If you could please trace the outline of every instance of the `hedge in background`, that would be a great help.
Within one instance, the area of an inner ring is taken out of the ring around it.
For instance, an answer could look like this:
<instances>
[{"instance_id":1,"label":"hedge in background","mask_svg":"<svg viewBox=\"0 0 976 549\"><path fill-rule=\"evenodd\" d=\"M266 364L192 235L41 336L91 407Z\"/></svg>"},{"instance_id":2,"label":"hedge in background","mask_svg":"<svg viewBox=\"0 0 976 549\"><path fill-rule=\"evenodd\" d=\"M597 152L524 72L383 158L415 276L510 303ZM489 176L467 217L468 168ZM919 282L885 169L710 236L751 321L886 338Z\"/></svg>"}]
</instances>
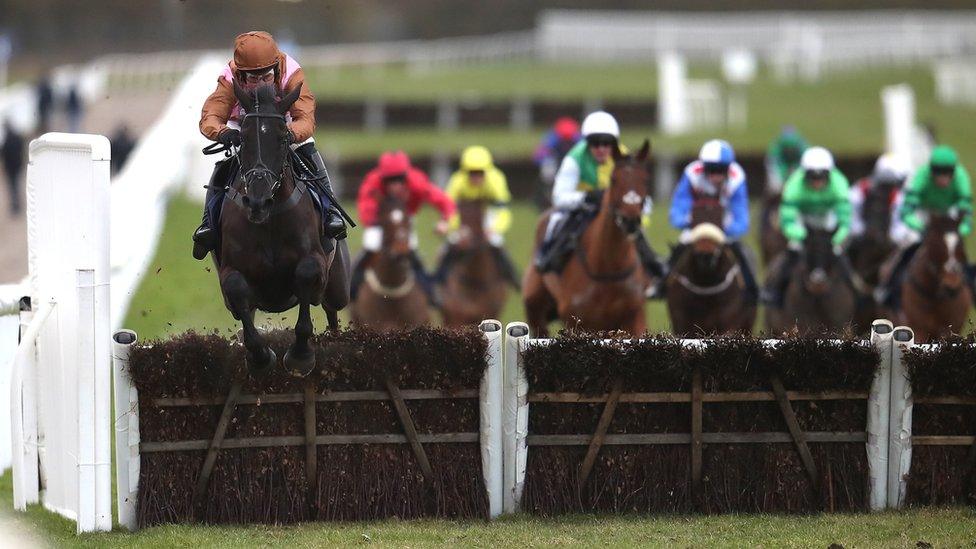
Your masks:
<instances>
[{"instance_id":1,"label":"hedge in background","mask_svg":"<svg viewBox=\"0 0 976 549\"><path fill-rule=\"evenodd\" d=\"M793 443L773 444L704 444L702 496L696 499L691 492L690 445L602 446L588 483L580 493L576 476L587 449L583 446L529 447L523 510L545 515L576 512L810 512L822 510L863 510L867 508L868 467L864 443L813 443L809 444L820 475L818 492L813 489ZM624 392L690 392L694 368L702 370L703 392L770 391L770 374L778 374L787 390L810 392L833 390L868 392L879 360L873 348L855 340L831 341L792 338L771 349L753 338L725 338L700 347L683 347L677 339L654 338L635 343L594 344L591 336L564 333L548 346L531 346L523 356L530 393L555 392L607 393L615 378L623 378ZM787 432L787 427L776 402L703 404L703 432ZM608 434L690 433L691 418L688 403L663 404L619 403ZM592 434L605 404L531 403L529 415L529 434ZM792 402L801 428L808 431L865 431L867 401Z\"/></svg>"},{"instance_id":2,"label":"hedge in background","mask_svg":"<svg viewBox=\"0 0 976 549\"><path fill-rule=\"evenodd\" d=\"M487 499L482 479L480 450L477 443L424 444L436 478L426 482L408 444L320 445L317 452L318 481L310 505L306 505L305 452L304 446L220 450L210 482L203 521L214 523L288 523L310 520L356 520L392 517L486 517ZM408 332L384 334L356 329L314 338L318 371L310 377L318 392L385 390L385 376L391 376L402 389L478 389L485 366L486 341L477 330L455 331L423 328ZM144 441L211 440L223 406L155 407L152 400L162 397L225 397L233 379L245 379L244 348L218 336L190 333L133 349L130 359L131 377L140 394L140 437ZM138 514L140 525L193 521L192 491L205 458L206 451L142 453ZM390 401L317 403L317 434L398 434L404 432ZM238 405L225 438L304 435L303 404L274 404ZM458 400L410 400L407 404L419 433L479 432L478 399ZM302 393L306 381L293 379L278 368L264 381L247 380L242 394ZM274 332L268 339L280 358L294 337L288 332Z\"/></svg>"}]
</instances>

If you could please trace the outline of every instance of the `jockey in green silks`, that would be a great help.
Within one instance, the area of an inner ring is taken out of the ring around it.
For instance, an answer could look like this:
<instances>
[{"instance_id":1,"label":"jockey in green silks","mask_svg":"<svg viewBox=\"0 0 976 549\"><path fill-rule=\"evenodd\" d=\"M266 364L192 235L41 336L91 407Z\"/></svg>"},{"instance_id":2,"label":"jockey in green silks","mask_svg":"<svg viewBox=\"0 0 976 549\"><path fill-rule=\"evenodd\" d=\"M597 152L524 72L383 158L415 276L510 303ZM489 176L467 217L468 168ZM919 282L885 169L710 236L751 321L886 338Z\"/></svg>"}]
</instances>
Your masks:
<instances>
[{"instance_id":1,"label":"jockey in green silks","mask_svg":"<svg viewBox=\"0 0 976 549\"><path fill-rule=\"evenodd\" d=\"M834 254L846 280L854 289L852 269L843 251L843 245L849 234L851 221L851 206L849 200L849 181L836 167L831 153L823 147L813 147L804 151L799 168L789 177L784 187L779 213L781 229L788 242L785 260L776 275L772 277L764 290L763 301L776 308L782 307L785 292L792 272L799 261L809 225L834 229L832 240L834 247Z\"/></svg>"},{"instance_id":2,"label":"jockey in green silks","mask_svg":"<svg viewBox=\"0 0 976 549\"><path fill-rule=\"evenodd\" d=\"M899 247L899 255L888 279L879 288L875 297L882 304L895 309L900 307L897 290L901 285L905 270L920 244L929 213L960 216L958 232L961 237L969 235L972 229L972 197L970 176L961 163L955 150L948 146L942 145L934 148L928 163L918 169L908 186L907 190L899 200L898 212L893 221L890 233L892 239ZM966 265L967 281L972 285L974 279L971 265Z\"/></svg>"}]
</instances>

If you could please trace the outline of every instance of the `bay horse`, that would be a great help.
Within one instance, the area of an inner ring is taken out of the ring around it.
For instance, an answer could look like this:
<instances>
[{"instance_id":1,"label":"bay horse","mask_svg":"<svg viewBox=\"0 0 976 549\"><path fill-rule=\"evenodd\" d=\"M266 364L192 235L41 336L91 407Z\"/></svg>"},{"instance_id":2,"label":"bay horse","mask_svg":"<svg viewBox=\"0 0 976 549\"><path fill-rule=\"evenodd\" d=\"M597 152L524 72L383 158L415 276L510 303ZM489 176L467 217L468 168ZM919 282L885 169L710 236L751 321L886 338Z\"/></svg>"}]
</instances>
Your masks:
<instances>
[{"instance_id":1,"label":"bay horse","mask_svg":"<svg viewBox=\"0 0 976 549\"><path fill-rule=\"evenodd\" d=\"M219 259L215 258L220 284L226 307L242 325L242 338L247 351L247 364L252 376L267 374L277 364L277 357L254 325L255 310L277 313L299 306L294 342L284 356L285 369L296 375L306 376L315 368L315 354L307 342L314 331L309 307L321 305L326 311L330 328L338 328L338 313L349 301L350 260L346 242L323 241L324 229L320 213L314 204L309 190L291 162L290 140L285 114L300 93L300 86L279 101L272 86L260 86L251 95L235 83L234 92L245 113L241 120L242 144L237 154L240 170L225 195L220 222L221 241Z\"/></svg>"},{"instance_id":2,"label":"bay horse","mask_svg":"<svg viewBox=\"0 0 976 549\"><path fill-rule=\"evenodd\" d=\"M854 271L865 285L865 293L871 295L880 282L882 267L895 250L895 246L890 237L889 232L893 207L892 196L893 189L889 186L875 186L867 193L862 206L862 215L865 232L852 239L846 251ZM858 333L867 333L874 320L885 316L880 306L873 300L863 300L857 304L854 320L854 324Z\"/></svg>"},{"instance_id":3,"label":"bay horse","mask_svg":"<svg viewBox=\"0 0 976 549\"><path fill-rule=\"evenodd\" d=\"M690 242L673 267L666 282L666 300L673 331L679 336L716 335L735 333L747 334L751 332L757 313L757 305L748 303L744 289L744 281L740 266L733 252L726 243L724 231L720 228L724 225L725 209L718 201L705 201L692 207L691 217Z\"/></svg>"},{"instance_id":4,"label":"bay horse","mask_svg":"<svg viewBox=\"0 0 976 549\"><path fill-rule=\"evenodd\" d=\"M855 292L844 279L843 270L834 254L832 238L836 229L815 228L808 225L800 260L794 267L786 290L782 309L770 308L766 311L767 328L775 336L795 329L802 334L836 334L846 329L851 323L855 309ZM770 276L775 276L775 270L784 266L779 259L770 270Z\"/></svg>"},{"instance_id":5,"label":"bay horse","mask_svg":"<svg viewBox=\"0 0 976 549\"><path fill-rule=\"evenodd\" d=\"M571 259L560 273L541 273L534 267L527 269L523 284L523 301L529 325L536 337L546 337L550 320L561 319L565 325L592 331L623 331L639 337L646 331L644 293L649 279L639 263L634 241L641 229L641 216L646 197L649 175L646 163L650 152L650 143L646 139L635 156L625 156L618 150L613 151L615 163L610 186L603 193L597 213L582 234ZM536 229L535 250L540 246L552 211L542 216Z\"/></svg>"},{"instance_id":6,"label":"bay horse","mask_svg":"<svg viewBox=\"0 0 976 549\"><path fill-rule=\"evenodd\" d=\"M907 268L900 291L902 306L898 316L901 323L912 328L917 342L924 343L939 337L960 332L967 318L972 297L965 270L968 264L963 241L958 232L960 218L956 216L940 215L930 215L923 239Z\"/></svg>"},{"instance_id":7,"label":"bay horse","mask_svg":"<svg viewBox=\"0 0 976 549\"><path fill-rule=\"evenodd\" d=\"M459 229L452 235L443 260L450 262L441 287L442 311L444 325L448 327L460 327L468 325L476 325L486 318L498 318L507 298L507 285L491 247L485 229L485 200L461 200L457 204L460 222Z\"/></svg>"},{"instance_id":8,"label":"bay horse","mask_svg":"<svg viewBox=\"0 0 976 549\"><path fill-rule=\"evenodd\" d=\"M351 319L354 324L364 325L377 330L386 331L421 326L430 322L429 303L427 296L410 263L411 246L413 237L412 223L405 204L405 199L397 189L390 188L380 204L377 220L382 233L380 249L364 260L364 280L351 307Z\"/></svg>"}]
</instances>

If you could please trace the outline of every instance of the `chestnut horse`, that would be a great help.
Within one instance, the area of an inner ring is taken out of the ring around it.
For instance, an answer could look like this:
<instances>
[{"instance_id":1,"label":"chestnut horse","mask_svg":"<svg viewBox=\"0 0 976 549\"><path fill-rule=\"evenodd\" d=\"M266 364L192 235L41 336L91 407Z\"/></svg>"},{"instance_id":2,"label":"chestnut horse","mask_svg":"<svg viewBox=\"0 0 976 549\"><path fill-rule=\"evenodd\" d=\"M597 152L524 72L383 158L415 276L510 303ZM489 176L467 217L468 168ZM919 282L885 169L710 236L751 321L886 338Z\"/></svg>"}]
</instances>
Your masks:
<instances>
[{"instance_id":1,"label":"chestnut horse","mask_svg":"<svg viewBox=\"0 0 976 549\"><path fill-rule=\"evenodd\" d=\"M450 263L441 286L442 314L445 327L457 327L476 325L487 318L498 318L507 298L507 284L498 265L485 231L485 202L481 200L462 200L457 203L460 222L459 228L450 239L450 243L445 251L445 261L449 259Z\"/></svg>"},{"instance_id":2,"label":"chestnut horse","mask_svg":"<svg viewBox=\"0 0 976 549\"><path fill-rule=\"evenodd\" d=\"M871 189L865 198L862 208L862 215L865 231L851 241L846 251L854 271L865 285L865 293L870 296L880 281L881 268L895 250L895 246L889 235L892 214L891 187L878 186ZM857 304L854 322L858 334L867 334L874 320L884 316L880 306L873 300L862 300Z\"/></svg>"},{"instance_id":3,"label":"chestnut horse","mask_svg":"<svg viewBox=\"0 0 976 549\"><path fill-rule=\"evenodd\" d=\"M715 335L734 333L750 333L757 315L757 306L747 302L741 268L733 252L725 242L724 232L721 228L724 222L725 210L716 200L694 206L691 213L690 243L675 264L666 282L667 305L674 333L680 336Z\"/></svg>"},{"instance_id":4,"label":"chestnut horse","mask_svg":"<svg viewBox=\"0 0 976 549\"><path fill-rule=\"evenodd\" d=\"M351 307L351 319L353 323L384 331L415 327L429 323L430 319L428 299L410 264L411 241L413 237L411 221L402 198L390 192L381 202L378 217L378 223L382 230L382 242L379 250L366 259L364 280Z\"/></svg>"},{"instance_id":5,"label":"chestnut horse","mask_svg":"<svg viewBox=\"0 0 976 549\"><path fill-rule=\"evenodd\" d=\"M646 197L649 174L646 164L651 147L646 139L636 156L624 156L617 150L613 151L615 163L610 186L603 193L598 212L582 234L572 257L561 273L540 273L537 268L529 268L524 276L523 300L529 325L536 337L546 337L550 320L560 318L565 325L593 331L622 330L636 336L643 335L646 330L644 294L648 281L639 261L633 240L641 229L641 216ZM535 245L537 251L547 226L550 212L542 216L537 227Z\"/></svg>"},{"instance_id":6,"label":"chestnut horse","mask_svg":"<svg viewBox=\"0 0 976 549\"><path fill-rule=\"evenodd\" d=\"M843 269L833 251L833 235L836 229L815 228L808 226L800 260L795 266L785 293L783 309L769 308L766 312L767 327L774 336L797 329L801 334L837 334L848 328L851 324L855 309L855 292L844 279ZM778 261L770 268L770 276L775 276L776 269L782 268L782 263Z\"/></svg>"},{"instance_id":7,"label":"chestnut horse","mask_svg":"<svg viewBox=\"0 0 976 549\"><path fill-rule=\"evenodd\" d=\"M961 332L967 317L972 297L965 273L967 262L963 241L958 232L959 218L954 216L931 215L921 244L908 265L900 291L902 307L898 317L901 323L912 328L917 342L924 343L944 335Z\"/></svg>"},{"instance_id":8,"label":"chestnut horse","mask_svg":"<svg viewBox=\"0 0 976 549\"><path fill-rule=\"evenodd\" d=\"M221 243L217 265L221 289L227 307L243 327L242 338L248 352L247 363L252 375L265 375L277 362L276 356L254 325L255 310L278 313L299 305L294 343L284 356L284 367L293 374L307 375L315 368L315 355L307 342L314 331L309 307L321 304L327 313L330 329L338 328L337 312L349 302L349 253L345 241L323 240L323 223L302 179L298 179L290 160L290 142L284 114L298 97L301 86L278 102L271 86L260 86L252 96L235 84L235 93L246 114L241 119L242 144L238 154L240 172L227 191L220 221Z\"/></svg>"}]
</instances>

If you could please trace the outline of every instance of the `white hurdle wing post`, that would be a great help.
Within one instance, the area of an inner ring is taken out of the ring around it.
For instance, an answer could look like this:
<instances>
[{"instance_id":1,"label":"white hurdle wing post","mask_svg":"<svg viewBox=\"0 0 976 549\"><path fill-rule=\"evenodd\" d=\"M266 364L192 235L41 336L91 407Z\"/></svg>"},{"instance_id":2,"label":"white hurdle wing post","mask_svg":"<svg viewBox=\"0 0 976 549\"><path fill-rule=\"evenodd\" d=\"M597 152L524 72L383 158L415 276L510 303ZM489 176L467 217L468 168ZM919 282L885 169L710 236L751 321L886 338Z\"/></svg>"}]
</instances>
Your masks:
<instances>
[{"instance_id":1,"label":"white hurdle wing post","mask_svg":"<svg viewBox=\"0 0 976 549\"><path fill-rule=\"evenodd\" d=\"M481 381L479 393L480 417L480 439L484 480L489 503L489 517L494 518L500 515L503 509L503 437L502 419L503 387L502 323L494 319L481 321L479 328L487 342L487 360L488 366Z\"/></svg>"},{"instance_id":2,"label":"white hurdle wing post","mask_svg":"<svg viewBox=\"0 0 976 549\"><path fill-rule=\"evenodd\" d=\"M514 513L519 510L526 471L527 445L526 441L528 422L528 385L521 357L522 353L529 344L529 332L527 324L520 322L511 322L506 329L504 365L504 453L504 513Z\"/></svg>"},{"instance_id":3,"label":"white hurdle wing post","mask_svg":"<svg viewBox=\"0 0 976 549\"><path fill-rule=\"evenodd\" d=\"M114 427L116 436L115 442L117 507L119 524L133 532L137 528L136 507L140 466L139 445L140 441L139 424L138 392L132 384L129 369L129 357L130 351L137 341L137 334L130 330L119 330L113 336L113 344L112 348L115 415Z\"/></svg>"},{"instance_id":4,"label":"white hurdle wing post","mask_svg":"<svg viewBox=\"0 0 976 549\"><path fill-rule=\"evenodd\" d=\"M111 480L109 282L109 142L104 136L48 133L31 142L28 172L28 231L30 280L33 301L55 312L48 321L36 327L36 389L29 395L27 379L19 379L23 390L14 399L22 398L25 408L31 400L37 405L37 453L44 490L42 501L45 507L77 522L77 532L112 529ZM31 480L15 472L16 485L25 486L39 482L36 472ZM29 375L18 368L14 375ZM22 472L31 466L21 462ZM40 310L31 324L39 322ZM21 347L30 343L26 337Z\"/></svg>"},{"instance_id":5,"label":"white hurdle wing post","mask_svg":"<svg viewBox=\"0 0 976 549\"><path fill-rule=\"evenodd\" d=\"M893 333L891 368L889 435L888 506L892 508L901 508L904 503L907 486L906 478L910 470L912 454L912 423L913 403L912 390L902 358L904 352L914 346L914 334L910 327L898 326Z\"/></svg>"},{"instance_id":6,"label":"white hurdle wing post","mask_svg":"<svg viewBox=\"0 0 976 549\"><path fill-rule=\"evenodd\" d=\"M889 413L891 374L893 323L887 320L880 319L873 322L871 332L871 343L879 354L880 362L870 389L868 404L866 453L868 457L869 473L869 508L873 511L884 510L887 506L888 460L889 442Z\"/></svg>"}]
</instances>

